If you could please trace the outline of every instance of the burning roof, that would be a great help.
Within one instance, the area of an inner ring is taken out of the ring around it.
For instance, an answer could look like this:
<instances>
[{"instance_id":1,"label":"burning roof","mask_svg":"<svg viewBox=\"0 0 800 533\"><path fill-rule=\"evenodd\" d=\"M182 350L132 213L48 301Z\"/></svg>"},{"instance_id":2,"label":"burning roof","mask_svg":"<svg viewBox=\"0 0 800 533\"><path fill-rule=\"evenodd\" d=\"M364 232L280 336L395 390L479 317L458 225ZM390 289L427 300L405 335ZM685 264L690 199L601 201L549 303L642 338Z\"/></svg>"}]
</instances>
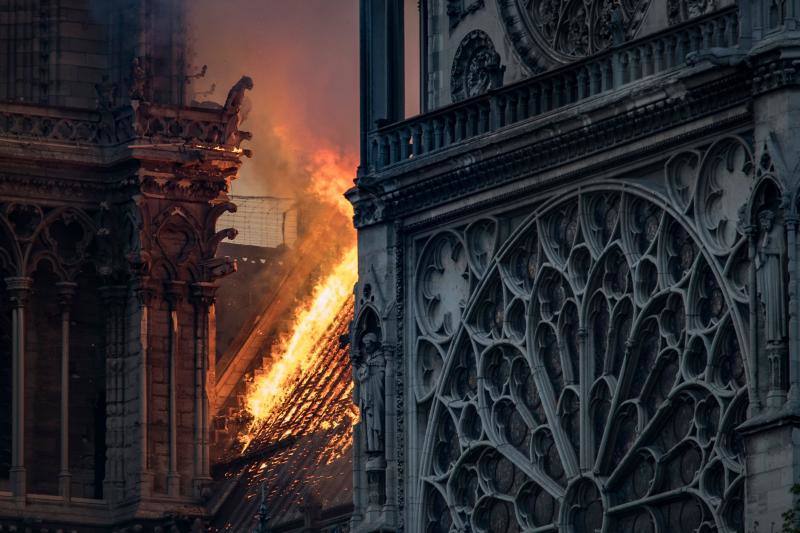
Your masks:
<instances>
[{"instance_id":1,"label":"burning roof","mask_svg":"<svg viewBox=\"0 0 800 533\"><path fill-rule=\"evenodd\" d=\"M353 315L353 304L350 298L340 309L304 365L307 369L282 385L285 389L281 404L272 409L251 427L249 443L243 453L232 452L224 463L218 466L217 473L229 486L226 497L216 514L215 531L251 532L261 501L260 493L262 486L266 489L266 500L271 531L290 531L307 527L323 528L346 520L352 508L352 461L351 454L353 427L359 416L352 400L353 387L348 348L342 339L346 338Z\"/></svg>"}]
</instances>

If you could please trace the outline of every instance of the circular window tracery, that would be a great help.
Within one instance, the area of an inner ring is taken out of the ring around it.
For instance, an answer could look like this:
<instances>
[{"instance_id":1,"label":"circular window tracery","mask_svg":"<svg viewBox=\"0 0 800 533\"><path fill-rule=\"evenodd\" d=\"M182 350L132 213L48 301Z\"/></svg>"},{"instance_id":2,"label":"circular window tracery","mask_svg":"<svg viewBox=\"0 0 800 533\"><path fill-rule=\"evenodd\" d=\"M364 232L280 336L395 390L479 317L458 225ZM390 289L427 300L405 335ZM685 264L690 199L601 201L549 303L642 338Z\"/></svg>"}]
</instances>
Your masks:
<instances>
[{"instance_id":1,"label":"circular window tracery","mask_svg":"<svg viewBox=\"0 0 800 533\"><path fill-rule=\"evenodd\" d=\"M503 22L511 42L522 59L534 73L554 65L562 64L606 49L616 42L623 42L635 38L642 24L651 0L497 0Z\"/></svg>"},{"instance_id":2,"label":"circular window tracery","mask_svg":"<svg viewBox=\"0 0 800 533\"><path fill-rule=\"evenodd\" d=\"M488 261L481 257L478 272L469 269L469 252L453 232L433 239L423 252L419 272L439 277L434 285L423 276L418 302L433 315L417 320L424 333L446 353L440 386L433 396L426 449L432 459L423 469L425 519L441 509L441 498L452 503L446 511L450 531L634 531L638 532L697 531L736 531L742 521L742 442L732 429L745 420L747 404L746 379L738 317L730 307L738 297L733 268L720 269L681 218L650 201L630 193L598 191L571 198L543 212ZM443 283L458 289L463 310L459 327L453 298L435 298ZM431 520L422 529L437 530ZM731 258L741 248L731 245Z\"/></svg>"}]
</instances>

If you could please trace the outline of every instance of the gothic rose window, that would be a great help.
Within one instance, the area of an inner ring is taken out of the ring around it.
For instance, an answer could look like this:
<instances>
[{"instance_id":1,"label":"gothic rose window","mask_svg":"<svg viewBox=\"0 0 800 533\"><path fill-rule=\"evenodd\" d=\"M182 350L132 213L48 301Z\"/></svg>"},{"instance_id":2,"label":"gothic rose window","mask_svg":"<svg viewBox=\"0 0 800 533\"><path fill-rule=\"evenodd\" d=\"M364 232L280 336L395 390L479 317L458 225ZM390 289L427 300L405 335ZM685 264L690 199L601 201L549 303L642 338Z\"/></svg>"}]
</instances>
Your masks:
<instances>
[{"instance_id":1,"label":"gothic rose window","mask_svg":"<svg viewBox=\"0 0 800 533\"><path fill-rule=\"evenodd\" d=\"M497 0L507 32L508 37L523 60L534 72L605 50L613 44L635 39L651 1L644 0Z\"/></svg>"},{"instance_id":2,"label":"gothic rose window","mask_svg":"<svg viewBox=\"0 0 800 533\"><path fill-rule=\"evenodd\" d=\"M738 260L744 237L719 225L737 198L723 198L715 220L698 231L689 205L678 211L630 186L624 190L612 186L566 197L538 211L495 247L497 223L492 219L472 223L464 233L454 230L433 235L419 253L417 270L422 276L416 290L417 360L414 392L421 412L427 413L419 430L425 435L419 473L423 511L415 530L499 533L523 531L624 532L690 531L707 533L742 529L743 448L733 429L744 420L748 402L741 309L747 308L746 296L737 288L731 263ZM696 186L679 179L673 193L707 198L707 189L716 187L721 173L743 168L738 145L731 143L710 149L706 175ZM733 163L720 169L719 153ZM712 242L725 252L714 255Z\"/></svg>"}]
</instances>

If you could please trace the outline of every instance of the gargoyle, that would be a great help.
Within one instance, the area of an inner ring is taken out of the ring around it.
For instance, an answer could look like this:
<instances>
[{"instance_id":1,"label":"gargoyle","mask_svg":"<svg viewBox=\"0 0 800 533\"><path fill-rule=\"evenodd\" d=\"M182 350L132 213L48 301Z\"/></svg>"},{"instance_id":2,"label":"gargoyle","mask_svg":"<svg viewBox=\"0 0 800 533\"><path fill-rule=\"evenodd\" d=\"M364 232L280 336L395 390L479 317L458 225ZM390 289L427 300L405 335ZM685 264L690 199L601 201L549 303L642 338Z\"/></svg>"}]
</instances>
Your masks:
<instances>
[{"instance_id":1,"label":"gargoyle","mask_svg":"<svg viewBox=\"0 0 800 533\"><path fill-rule=\"evenodd\" d=\"M234 273L238 270L238 266L236 260L228 256L223 257L218 257L207 259L202 262L202 266L207 274L207 279L210 281L222 278Z\"/></svg>"}]
</instances>

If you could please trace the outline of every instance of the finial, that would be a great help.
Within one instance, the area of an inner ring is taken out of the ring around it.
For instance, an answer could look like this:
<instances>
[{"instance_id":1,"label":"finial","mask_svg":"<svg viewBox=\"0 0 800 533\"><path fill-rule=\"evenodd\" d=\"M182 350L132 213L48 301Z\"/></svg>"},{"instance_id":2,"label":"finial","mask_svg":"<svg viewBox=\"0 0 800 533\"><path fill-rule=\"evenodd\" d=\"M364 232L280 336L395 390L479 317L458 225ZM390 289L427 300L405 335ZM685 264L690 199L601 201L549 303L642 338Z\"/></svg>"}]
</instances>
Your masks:
<instances>
[{"instance_id":1,"label":"finial","mask_svg":"<svg viewBox=\"0 0 800 533\"><path fill-rule=\"evenodd\" d=\"M252 533L268 533L267 524L270 517L269 516L267 505L267 496L266 483L262 483L260 490L260 503L258 512L256 516L257 518L257 524Z\"/></svg>"}]
</instances>

